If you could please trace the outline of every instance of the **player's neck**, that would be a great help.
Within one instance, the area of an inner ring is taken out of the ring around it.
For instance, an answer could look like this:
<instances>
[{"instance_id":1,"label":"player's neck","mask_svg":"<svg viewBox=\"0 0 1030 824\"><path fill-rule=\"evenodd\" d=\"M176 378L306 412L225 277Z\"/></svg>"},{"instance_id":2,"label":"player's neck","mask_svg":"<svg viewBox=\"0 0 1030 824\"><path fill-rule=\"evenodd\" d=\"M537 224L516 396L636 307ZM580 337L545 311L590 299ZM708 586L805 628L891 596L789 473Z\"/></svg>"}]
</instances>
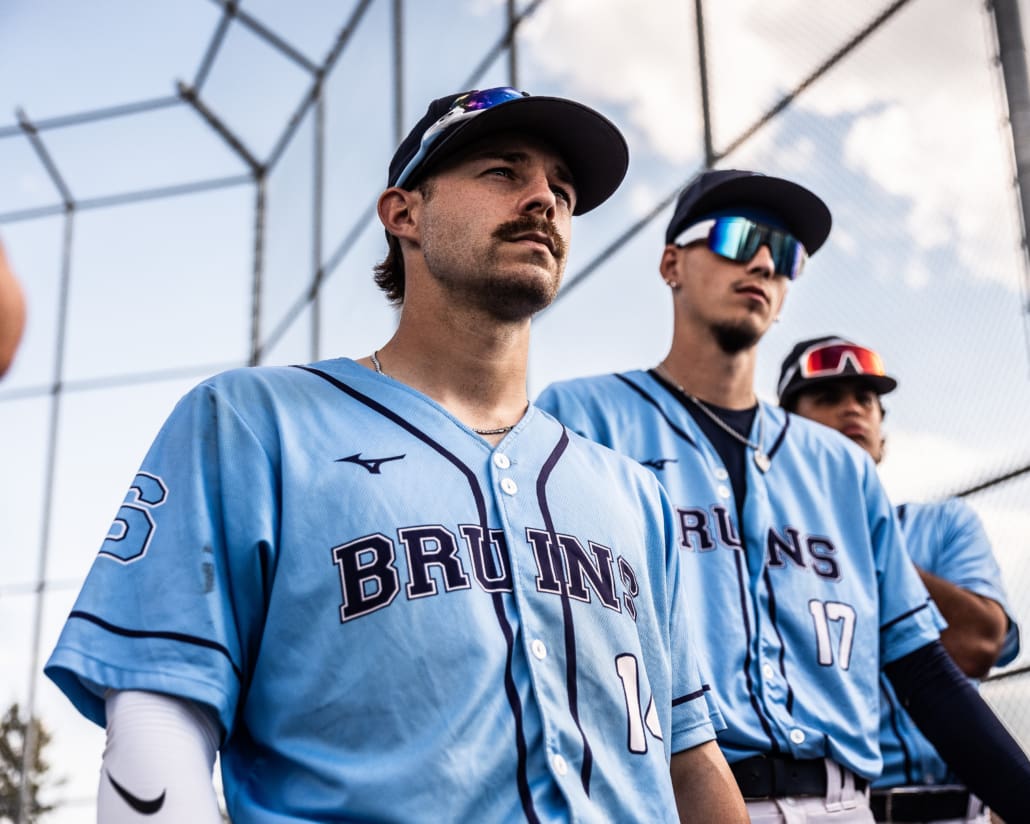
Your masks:
<instances>
[{"instance_id":1,"label":"player's neck","mask_svg":"<svg viewBox=\"0 0 1030 824\"><path fill-rule=\"evenodd\" d=\"M669 352L662 362L662 372L686 392L703 401L729 409L748 409L757 402L754 387L754 370L757 350L753 347L733 354L727 353L710 337L697 336L688 340L686 335L677 334Z\"/></svg>"},{"instance_id":2,"label":"player's neck","mask_svg":"<svg viewBox=\"0 0 1030 824\"><path fill-rule=\"evenodd\" d=\"M379 348L378 355L383 372L432 398L469 426L480 429L493 429L516 423L522 417L528 403L526 380L528 349L528 327L523 334L479 328L455 328L438 317L428 330L408 316L402 319L393 337Z\"/></svg>"}]
</instances>

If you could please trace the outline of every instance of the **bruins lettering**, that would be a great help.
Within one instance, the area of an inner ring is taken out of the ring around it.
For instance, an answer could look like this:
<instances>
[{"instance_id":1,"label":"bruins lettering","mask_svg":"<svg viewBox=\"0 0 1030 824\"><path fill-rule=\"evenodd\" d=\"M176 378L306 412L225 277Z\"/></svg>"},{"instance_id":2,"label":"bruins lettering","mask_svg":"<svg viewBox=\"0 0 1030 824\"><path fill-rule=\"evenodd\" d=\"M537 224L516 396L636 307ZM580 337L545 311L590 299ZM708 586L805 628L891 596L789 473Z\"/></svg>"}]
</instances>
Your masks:
<instances>
[{"instance_id":1,"label":"bruins lettering","mask_svg":"<svg viewBox=\"0 0 1030 824\"><path fill-rule=\"evenodd\" d=\"M782 533L772 528L768 530L765 543L765 558L767 566L774 569L787 567L810 568L818 577L837 582L841 579L840 567L835 557L836 547L828 537L804 534L794 527L785 527ZM720 547L737 550L743 550L743 544L726 508L721 506L714 506L710 511L700 508L678 508L680 545L683 549L694 552L708 552Z\"/></svg>"},{"instance_id":2,"label":"bruins lettering","mask_svg":"<svg viewBox=\"0 0 1030 824\"><path fill-rule=\"evenodd\" d=\"M502 530L485 530L477 525L460 525L457 534L442 525L407 526L397 530L397 541L381 533L371 534L332 548L332 559L339 572L342 597L340 622L350 621L388 606L402 593L400 565L408 571L403 594L409 600L435 596L443 592L469 589L474 585L488 593L513 591L507 542ZM536 566L536 587L539 592L563 596L586 603L596 601L606 608L636 618L635 597L640 593L633 565L604 545L588 540L585 546L577 537L530 528L526 530L526 540Z\"/></svg>"}]
</instances>

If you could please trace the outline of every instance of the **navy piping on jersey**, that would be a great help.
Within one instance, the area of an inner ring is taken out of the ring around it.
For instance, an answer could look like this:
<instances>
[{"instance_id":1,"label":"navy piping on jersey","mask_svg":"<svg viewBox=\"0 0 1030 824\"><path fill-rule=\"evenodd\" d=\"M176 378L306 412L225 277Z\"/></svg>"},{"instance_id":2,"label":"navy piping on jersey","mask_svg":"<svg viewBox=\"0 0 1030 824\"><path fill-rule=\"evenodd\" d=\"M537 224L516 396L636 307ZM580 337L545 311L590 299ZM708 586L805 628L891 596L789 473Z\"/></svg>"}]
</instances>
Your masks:
<instances>
[{"instance_id":1,"label":"navy piping on jersey","mask_svg":"<svg viewBox=\"0 0 1030 824\"><path fill-rule=\"evenodd\" d=\"M500 628L507 644L506 664L504 681L506 695L513 714L518 758L517 781L522 808L527 820L533 824L540 824L540 819L535 810L528 781L527 748L523 726L522 708L515 684L512 669L514 634L505 614L500 593L492 593L491 597ZM470 487L484 534L489 535L486 511L485 498L474 473L447 449L391 410L378 402L321 370L305 366L295 366L300 369L321 378L336 388L388 419L420 440L455 466L465 477Z\"/></svg>"},{"instance_id":2,"label":"navy piping on jersey","mask_svg":"<svg viewBox=\"0 0 1030 824\"><path fill-rule=\"evenodd\" d=\"M882 633L894 625L923 610L928 608L932 599L928 597L923 604L908 611L882 625L879 630Z\"/></svg>"},{"instance_id":3,"label":"navy piping on jersey","mask_svg":"<svg viewBox=\"0 0 1030 824\"><path fill-rule=\"evenodd\" d=\"M567 585L561 593L566 663L566 685L570 712L578 730L583 744L583 762L581 770L581 780L585 792L589 798L589 787L593 760L591 747L580 722L578 708L578 697L576 641L574 623ZM558 540L546 495L546 485L553 470L561 456L569 445L568 430L563 426L562 434L555 448L544 463L537 481L536 488L538 503L552 547L558 548Z\"/></svg>"},{"instance_id":4,"label":"navy piping on jersey","mask_svg":"<svg viewBox=\"0 0 1030 824\"><path fill-rule=\"evenodd\" d=\"M712 691L710 685L703 683L700 689L677 698L674 698L671 703L675 707L690 702L699 698L703 697L704 693Z\"/></svg>"},{"instance_id":5,"label":"navy piping on jersey","mask_svg":"<svg viewBox=\"0 0 1030 824\"><path fill-rule=\"evenodd\" d=\"M794 699L794 694L791 682L787 675L785 665L785 656L786 644L780 631L777 619L777 605L773 583L768 566L766 566L763 573L769 597L769 607L770 619L776 634L780 647L778 657L779 670L787 686L786 707L787 713L793 715Z\"/></svg>"},{"instance_id":6,"label":"navy piping on jersey","mask_svg":"<svg viewBox=\"0 0 1030 824\"><path fill-rule=\"evenodd\" d=\"M779 753L781 749L776 739L769 721L762 706L758 700L751 671L752 657L751 651L752 643L752 636L751 619L747 607L748 593L745 583L746 577L743 565L742 553L738 552L734 554L737 575L741 614L745 630L746 640L745 651L744 672L749 700L760 723L769 740L770 750L774 753Z\"/></svg>"},{"instance_id":7,"label":"navy piping on jersey","mask_svg":"<svg viewBox=\"0 0 1030 824\"><path fill-rule=\"evenodd\" d=\"M881 672L880 679L881 691L884 699L889 707L890 726L902 750L904 763L904 773L906 777L906 783L911 784L919 783L913 776L913 765L910 751L900 729L897 703L885 683L886 676Z\"/></svg>"},{"instance_id":8,"label":"navy piping on jersey","mask_svg":"<svg viewBox=\"0 0 1030 824\"><path fill-rule=\"evenodd\" d=\"M773 458L785 439L790 423L790 414L787 414L784 421L784 425L772 447L767 453L767 457L771 459Z\"/></svg>"},{"instance_id":9,"label":"navy piping on jersey","mask_svg":"<svg viewBox=\"0 0 1030 824\"><path fill-rule=\"evenodd\" d=\"M776 753L781 752L781 748L775 737L772 727L757 697L751 672L752 656L752 630L748 607L746 580L747 576L741 564L741 554L747 554L743 536L741 534L741 548L745 553L735 553L735 559L740 599L740 607L745 629L746 639L744 671L750 703L762 727L768 738L771 752ZM692 438L669 419L656 401L650 395L623 376L615 376L631 387L656 408L671 429L697 449L697 444ZM647 373L679 400L680 390L652 369ZM782 443L787 429L786 424L769 453L770 458ZM793 696L792 689L788 695ZM783 646L781 637L781 651Z\"/></svg>"},{"instance_id":10,"label":"navy piping on jersey","mask_svg":"<svg viewBox=\"0 0 1030 824\"><path fill-rule=\"evenodd\" d=\"M686 432L674 423L665 413L655 398L652 397L648 392L631 381L623 375L618 374L613 376L624 383L643 398L647 402L653 406L671 429L680 437L690 443L693 447L697 448L697 444L693 438ZM665 386L670 386L653 370L649 370L648 373Z\"/></svg>"},{"instance_id":11,"label":"navy piping on jersey","mask_svg":"<svg viewBox=\"0 0 1030 824\"><path fill-rule=\"evenodd\" d=\"M230 652L225 646L208 639L172 631L142 630L131 629L114 625L91 613L73 609L68 618L76 618L88 621L114 634L135 638L158 638L180 642L215 650L227 658L237 678L242 682L242 674L240 669L233 660Z\"/></svg>"}]
</instances>

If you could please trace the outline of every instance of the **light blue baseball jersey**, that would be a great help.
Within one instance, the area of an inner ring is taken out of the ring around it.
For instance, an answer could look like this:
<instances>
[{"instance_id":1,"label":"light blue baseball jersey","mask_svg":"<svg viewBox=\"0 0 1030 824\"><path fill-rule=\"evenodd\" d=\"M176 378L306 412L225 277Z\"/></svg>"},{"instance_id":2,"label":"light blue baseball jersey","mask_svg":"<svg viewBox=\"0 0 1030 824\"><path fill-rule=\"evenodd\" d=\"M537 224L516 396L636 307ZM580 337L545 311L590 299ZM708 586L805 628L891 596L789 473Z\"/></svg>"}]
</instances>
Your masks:
<instances>
[{"instance_id":1,"label":"light blue baseball jersey","mask_svg":"<svg viewBox=\"0 0 1030 824\"><path fill-rule=\"evenodd\" d=\"M650 372L637 371L559 383L547 388L537 402L572 429L620 451L652 469L664 485L676 509L683 563L684 593L696 621L703 624L702 650L727 726L718 739L730 763L759 754L777 753L800 759L827 757L869 779L880 772L878 674L882 666L937 639L943 622L906 555L897 521L870 459L860 448L830 429L763 403L763 448L772 460L767 472L760 471L750 457L746 462L746 501L736 502L725 465L684 404L689 402ZM749 438L757 440L757 416Z\"/></svg>"},{"instance_id":2,"label":"light blue baseball jersey","mask_svg":"<svg viewBox=\"0 0 1030 824\"><path fill-rule=\"evenodd\" d=\"M181 400L153 443L92 568L45 670L87 717L104 724L103 690L156 690L213 707L224 731L220 758L229 813L237 824L315 821L676 821L669 769L670 754L712 740L721 723L691 645L671 506L652 475L620 456L572 433L534 407L495 449L425 395L343 358L303 367L239 369L206 381Z\"/></svg>"},{"instance_id":3,"label":"light blue baseball jersey","mask_svg":"<svg viewBox=\"0 0 1030 824\"><path fill-rule=\"evenodd\" d=\"M1011 616L999 569L982 523L971 507L958 498L932 503L906 503L897 508L910 558L921 568L968 590L997 602ZM883 695L881 726L881 746L885 768L873 786L882 787L921 784L957 783L957 780L899 702L889 681L881 676ZM1019 653L1019 626L1010 617L1004 645L997 664L1001 666L1011 662Z\"/></svg>"}]
</instances>

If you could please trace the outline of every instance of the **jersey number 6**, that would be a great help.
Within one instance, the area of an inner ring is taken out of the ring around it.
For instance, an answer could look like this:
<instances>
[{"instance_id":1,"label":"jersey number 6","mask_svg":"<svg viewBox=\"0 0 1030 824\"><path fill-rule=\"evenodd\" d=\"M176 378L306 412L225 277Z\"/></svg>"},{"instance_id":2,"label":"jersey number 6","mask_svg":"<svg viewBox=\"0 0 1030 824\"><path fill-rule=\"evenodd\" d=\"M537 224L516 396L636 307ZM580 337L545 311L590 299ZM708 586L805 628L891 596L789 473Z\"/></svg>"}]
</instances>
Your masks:
<instances>
[{"instance_id":1,"label":"jersey number 6","mask_svg":"<svg viewBox=\"0 0 1030 824\"><path fill-rule=\"evenodd\" d=\"M127 564L142 558L147 551L155 526L150 510L164 503L168 493L164 482L158 477L141 471L135 478L100 550L99 555Z\"/></svg>"}]
</instances>

